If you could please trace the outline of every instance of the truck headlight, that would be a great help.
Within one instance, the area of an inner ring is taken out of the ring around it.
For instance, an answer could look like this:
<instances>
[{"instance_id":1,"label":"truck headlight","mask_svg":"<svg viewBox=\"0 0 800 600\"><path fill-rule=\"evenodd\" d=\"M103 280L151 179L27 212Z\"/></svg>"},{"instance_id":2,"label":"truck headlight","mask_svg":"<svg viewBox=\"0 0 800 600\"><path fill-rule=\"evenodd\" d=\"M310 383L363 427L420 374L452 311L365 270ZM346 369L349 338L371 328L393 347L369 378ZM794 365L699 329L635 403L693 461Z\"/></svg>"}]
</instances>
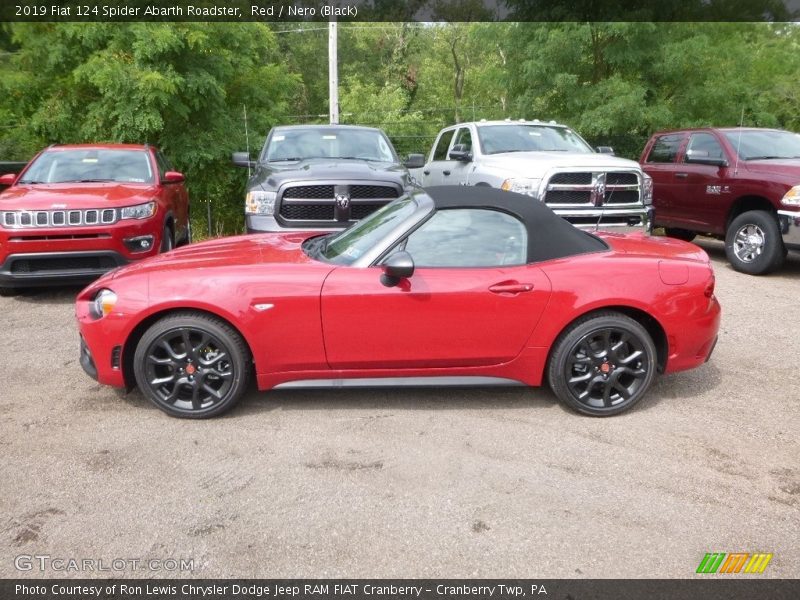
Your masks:
<instances>
[{"instance_id":1,"label":"truck headlight","mask_svg":"<svg viewBox=\"0 0 800 600\"><path fill-rule=\"evenodd\" d=\"M642 173L642 201L644 205L652 205L653 201L653 181L652 177L645 173Z\"/></svg>"},{"instance_id":2,"label":"truck headlight","mask_svg":"<svg viewBox=\"0 0 800 600\"><path fill-rule=\"evenodd\" d=\"M115 293L109 289L103 288L97 292L91 306L91 311L94 317L98 319L108 315L113 309L117 301L117 297Z\"/></svg>"},{"instance_id":3,"label":"truck headlight","mask_svg":"<svg viewBox=\"0 0 800 600\"><path fill-rule=\"evenodd\" d=\"M246 196L245 213L252 215L273 215L274 213L277 193L273 191L249 191Z\"/></svg>"},{"instance_id":4,"label":"truck headlight","mask_svg":"<svg viewBox=\"0 0 800 600\"><path fill-rule=\"evenodd\" d=\"M144 219L152 217L155 213L156 207L156 201L152 201L146 203L120 208L120 219Z\"/></svg>"},{"instance_id":5,"label":"truck headlight","mask_svg":"<svg viewBox=\"0 0 800 600\"><path fill-rule=\"evenodd\" d=\"M541 180L539 179L521 178L512 178L510 179L506 179L501 185L501 189L505 191L510 191L535 197L537 197Z\"/></svg>"},{"instance_id":6,"label":"truck headlight","mask_svg":"<svg viewBox=\"0 0 800 600\"><path fill-rule=\"evenodd\" d=\"M796 185L786 192L781 201L782 204L786 206L796 207L800 207L800 185Z\"/></svg>"}]
</instances>

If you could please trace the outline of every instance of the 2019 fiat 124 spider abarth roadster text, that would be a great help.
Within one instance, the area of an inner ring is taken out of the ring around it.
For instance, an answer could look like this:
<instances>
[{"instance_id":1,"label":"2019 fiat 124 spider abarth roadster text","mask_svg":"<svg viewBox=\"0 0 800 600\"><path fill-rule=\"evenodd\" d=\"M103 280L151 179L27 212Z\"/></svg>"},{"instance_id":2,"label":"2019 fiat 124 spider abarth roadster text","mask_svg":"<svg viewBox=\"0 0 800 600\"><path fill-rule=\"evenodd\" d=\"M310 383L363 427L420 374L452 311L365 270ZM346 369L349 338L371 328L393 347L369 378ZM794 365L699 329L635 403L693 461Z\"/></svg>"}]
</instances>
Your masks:
<instances>
[{"instance_id":1,"label":"2019 fiat 124 spider abarth roadster text","mask_svg":"<svg viewBox=\"0 0 800 600\"><path fill-rule=\"evenodd\" d=\"M103 384L130 388L137 384L146 397L170 415L193 418L209 417L227 411L241 398L253 371L260 390L282 387L514 384L540 385L546 380L561 401L582 413L599 416L617 414L643 398L656 375L694 368L708 360L717 339L721 310L714 294L714 274L705 251L691 244L673 239L606 233L596 235L577 229L528 196L487 188L435 187L406 194L346 230L327 234L292 232L242 236L200 243L112 271L81 292L77 300L82 368Z\"/></svg>"}]
</instances>

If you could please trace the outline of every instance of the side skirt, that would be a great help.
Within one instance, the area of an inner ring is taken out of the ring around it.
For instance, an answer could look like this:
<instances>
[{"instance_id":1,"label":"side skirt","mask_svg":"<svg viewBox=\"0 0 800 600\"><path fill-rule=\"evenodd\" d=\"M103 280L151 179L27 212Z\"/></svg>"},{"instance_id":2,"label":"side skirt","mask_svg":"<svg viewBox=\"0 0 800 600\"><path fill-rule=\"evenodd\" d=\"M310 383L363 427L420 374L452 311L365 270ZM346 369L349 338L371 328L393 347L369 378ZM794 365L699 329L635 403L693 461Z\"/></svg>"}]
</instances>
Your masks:
<instances>
[{"instance_id":1,"label":"side skirt","mask_svg":"<svg viewBox=\"0 0 800 600\"><path fill-rule=\"evenodd\" d=\"M472 387L495 386L525 386L526 384L516 380L498 377L476 376L430 376L428 377L383 377L361 378L321 379L311 379L291 381L279 384L273 389L346 388L406 387Z\"/></svg>"}]
</instances>

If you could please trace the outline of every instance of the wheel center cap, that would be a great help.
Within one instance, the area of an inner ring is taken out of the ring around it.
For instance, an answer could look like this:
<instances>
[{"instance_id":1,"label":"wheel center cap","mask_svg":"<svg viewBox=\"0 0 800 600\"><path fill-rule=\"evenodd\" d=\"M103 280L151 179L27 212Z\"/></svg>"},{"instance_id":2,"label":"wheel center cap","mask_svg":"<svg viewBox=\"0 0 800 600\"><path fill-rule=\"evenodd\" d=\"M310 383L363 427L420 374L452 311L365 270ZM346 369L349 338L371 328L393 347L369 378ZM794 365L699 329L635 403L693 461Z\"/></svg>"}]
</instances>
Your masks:
<instances>
[{"instance_id":1,"label":"wheel center cap","mask_svg":"<svg viewBox=\"0 0 800 600\"><path fill-rule=\"evenodd\" d=\"M185 369L185 372L189 375L193 375L196 371L196 369L194 365L190 364L188 364Z\"/></svg>"},{"instance_id":2,"label":"wheel center cap","mask_svg":"<svg viewBox=\"0 0 800 600\"><path fill-rule=\"evenodd\" d=\"M613 368L610 364L606 362L607 363L603 363L600 367L601 372L605 374L609 373L612 369Z\"/></svg>"},{"instance_id":3,"label":"wheel center cap","mask_svg":"<svg viewBox=\"0 0 800 600\"><path fill-rule=\"evenodd\" d=\"M756 247L760 246L763 242L763 240L760 235L754 234L749 236L748 237L748 244L752 247Z\"/></svg>"}]
</instances>

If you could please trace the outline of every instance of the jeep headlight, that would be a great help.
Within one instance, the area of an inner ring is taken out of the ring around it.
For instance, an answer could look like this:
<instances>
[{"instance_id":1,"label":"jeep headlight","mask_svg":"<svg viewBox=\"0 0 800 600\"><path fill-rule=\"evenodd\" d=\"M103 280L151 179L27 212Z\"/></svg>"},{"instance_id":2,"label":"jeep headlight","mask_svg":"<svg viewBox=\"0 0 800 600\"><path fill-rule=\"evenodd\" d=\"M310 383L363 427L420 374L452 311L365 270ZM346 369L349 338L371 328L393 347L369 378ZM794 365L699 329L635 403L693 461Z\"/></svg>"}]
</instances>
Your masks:
<instances>
[{"instance_id":1,"label":"jeep headlight","mask_svg":"<svg viewBox=\"0 0 800 600\"><path fill-rule=\"evenodd\" d=\"M252 215L273 215L274 213L277 193L273 191L251 191L246 194L245 213Z\"/></svg>"},{"instance_id":2,"label":"jeep headlight","mask_svg":"<svg viewBox=\"0 0 800 600\"><path fill-rule=\"evenodd\" d=\"M652 177L645 173L642 173L642 201L644 205L652 205L653 201L653 181Z\"/></svg>"},{"instance_id":3,"label":"jeep headlight","mask_svg":"<svg viewBox=\"0 0 800 600\"><path fill-rule=\"evenodd\" d=\"M91 311L94 317L98 319L108 315L113 309L117 301L117 295L109 289L103 288L97 292L91 306Z\"/></svg>"},{"instance_id":4,"label":"jeep headlight","mask_svg":"<svg viewBox=\"0 0 800 600\"><path fill-rule=\"evenodd\" d=\"M505 191L510 191L535 197L538 196L539 188L541 181L540 179L522 178L513 178L504 180L500 188Z\"/></svg>"},{"instance_id":5,"label":"jeep headlight","mask_svg":"<svg viewBox=\"0 0 800 600\"><path fill-rule=\"evenodd\" d=\"M782 204L786 206L796 207L800 207L800 185L796 185L786 192L781 201Z\"/></svg>"},{"instance_id":6,"label":"jeep headlight","mask_svg":"<svg viewBox=\"0 0 800 600\"><path fill-rule=\"evenodd\" d=\"M144 219L152 217L155 213L156 209L156 201L152 201L146 203L120 208L120 219Z\"/></svg>"}]
</instances>

